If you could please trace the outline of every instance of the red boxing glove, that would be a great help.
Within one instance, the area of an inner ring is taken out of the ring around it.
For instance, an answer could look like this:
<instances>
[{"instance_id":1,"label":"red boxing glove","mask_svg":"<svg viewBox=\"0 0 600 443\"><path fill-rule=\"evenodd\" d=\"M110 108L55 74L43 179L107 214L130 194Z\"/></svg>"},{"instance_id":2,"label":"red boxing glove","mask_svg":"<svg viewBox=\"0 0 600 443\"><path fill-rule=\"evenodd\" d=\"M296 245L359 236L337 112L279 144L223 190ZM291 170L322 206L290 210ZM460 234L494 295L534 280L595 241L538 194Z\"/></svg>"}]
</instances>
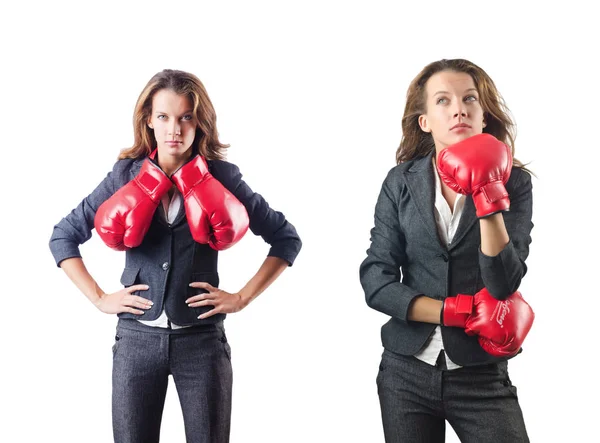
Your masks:
<instances>
[{"instance_id":1,"label":"red boxing glove","mask_svg":"<svg viewBox=\"0 0 600 443\"><path fill-rule=\"evenodd\" d=\"M476 210L477 217L482 218L501 211L509 211L510 201L505 186L510 176L512 165L512 153L510 147L501 142L491 135L483 133L468 138L460 142L450 146L440 152L437 159L437 167L440 177L446 185L456 192L462 194L471 194Z\"/></svg>"},{"instance_id":2,"label":"red boxing glove","mask_svg":"<svg viewBox=\"0 0 600 443\"><path fill-rule=\"evenodd\" d=\"M475 297L479 317L468 323L466 333L475 333L479 336L478 340L483 349L490 354L499 357L509 357L517 354L532 326L535 315L532 309L518 291L512 294L504 301L497 300L490 295L487 290L483 289Z\"/></svg>"},{"instance_id":3,"label":"red boxing glove","mask_svg":"<svg viewBox=\"0 0 600 443\"><path fill-rule=\"evenodd\" d=\"M240 240L247 231L249 224L248 214L244 206L217 180L210 173L205 159L198 155L174 173L171 178L183 196L187 218L193 238L199 243L208 244L215 250L224 250L232 246Z\"/></svg>"},{"instance_id":4,"label":"red boxing glove","mask_svg":"<svg viewBox=\"0 0 600 443\"><path fill-rule=\"evenodd\" d=\"M468 335L478 335L478 340L483 349L490 354L499 357L513 356L518 353L533 323L534 313L518 291L512 294L504 301L497 300L490 295L485 287L474 296L460 294L455 297L449 297L444 300L442 312L442 324L449 326L463 327Z\"/></svg>"},{"instance_id":5,"label":"red boxing glove","mask_svg":"<svg viewBox=\"0 0 600 443\"><path fill-rule=\"evenodd\" d=\"M150 160L146 159L136 177L118 190L97 209L94 222L96 230L103 241L111 248L117 250L126 250L140 245L150 226L153 215L159 204L163 195L174 185L164 172Z\"/></svg>"}]
</instances>

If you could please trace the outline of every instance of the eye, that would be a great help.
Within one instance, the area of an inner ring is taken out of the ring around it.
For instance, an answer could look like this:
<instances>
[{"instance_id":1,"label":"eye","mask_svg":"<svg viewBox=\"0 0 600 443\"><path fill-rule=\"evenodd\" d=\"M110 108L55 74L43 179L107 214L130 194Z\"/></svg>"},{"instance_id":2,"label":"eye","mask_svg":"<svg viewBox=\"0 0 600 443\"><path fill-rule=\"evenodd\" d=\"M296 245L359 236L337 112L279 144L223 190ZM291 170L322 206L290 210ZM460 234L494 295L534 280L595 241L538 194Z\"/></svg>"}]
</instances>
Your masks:
<instances>
[{"instance_id":1,"label":"eye","mask_svg":"<svg viewBox=\"0 0 600 443\"><path fill-rule=\"evenodd\" d=\"M441 97L436 100L436 104L446 104L448 101L449 100L445 97Z\"/></svg>"},{"instance_id":2,"label":"eye","mask_svg":"<svg viewBox=\"0 0 600 443\"><path fill-rule=\"evenodd\" d=\"M157 119L162 120L164 120L168 117L164 114L159 114L158 116L157 114Z\"/></svg>"},{"instance_id":3,"label":"eye","mask_svg":"<svg viewBox=\"0 0 600 443\"><path fill-rule=\"evenodd\" d=\"M472 102L477 101L477 97L473 95L468 95L470 96L466 96L464 99L465 102Z\"/></svg>"},{"instance_id":4,"label":"eye","mask_svg":"<svg viewBox=\"0 0 600 443\"><path fill-rule=\"evenodd\" d=\"M194 118L193 117L192 115L186 115L182 117L182 120L185 121L190 121Z\"/></svg>"}]
</instances>

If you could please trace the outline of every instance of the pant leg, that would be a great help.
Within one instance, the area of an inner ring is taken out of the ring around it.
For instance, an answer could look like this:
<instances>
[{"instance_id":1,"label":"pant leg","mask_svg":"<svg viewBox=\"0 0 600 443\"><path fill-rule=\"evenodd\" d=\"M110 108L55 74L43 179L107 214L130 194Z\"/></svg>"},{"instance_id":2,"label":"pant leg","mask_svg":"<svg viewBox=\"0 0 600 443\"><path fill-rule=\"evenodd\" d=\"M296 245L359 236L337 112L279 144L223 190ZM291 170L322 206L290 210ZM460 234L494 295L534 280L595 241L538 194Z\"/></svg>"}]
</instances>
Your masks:
<instances>
[{"instance_id":1,"label":"pant leg","mask_svg":"<svg viewBox=\"0 0 600 443\"><path fill-rule=\"evenodd\" d=\"M444 373L444 401L446 408L447 419L463 443L495 442L500 443L512 443L529 442L521 409L519 405L516 388L512 384L508 376L506 361L501 363L474 367L466 367Z\"/></svg>"},{"instance_id":2,"label":"pant leg","mask_svg":"<svg viewBox=\"0 0 600 443\"><path fill-rule=\"evenodd\" d=\"M386 443L412 442L417 443L430 443L445 442L445 423L442 407L442 372L439 368L427 364L413 357L402 356L386 350L383 354L377 381L385 439Z\"/></svg>"},{"instance_id":3,"label":"pant leg","mask_svg":"<svg viewBox=\"0 0 600 443\"><path fill-rule=\"evenodd\" d=\"M112 398L113 432L115 443L153 443L159 441L161 422L168 382L168 366L165 353L168 335L145 332L117 327L116 341L113 350Z\"/></svg>"},{"instance_id":4,"label":"pant leg","mask_svg":"<svg viewBox=\"0 0 600 443\"><path fill-rule=\"evenodd\" d=\"M215 325L214 328L196 333L171 335L171 350L170 367L180 400L183 413L187 443L229 443L232 393L232 369L230 357L230 349L222 326Z\"/></svg>"}]
</instances>

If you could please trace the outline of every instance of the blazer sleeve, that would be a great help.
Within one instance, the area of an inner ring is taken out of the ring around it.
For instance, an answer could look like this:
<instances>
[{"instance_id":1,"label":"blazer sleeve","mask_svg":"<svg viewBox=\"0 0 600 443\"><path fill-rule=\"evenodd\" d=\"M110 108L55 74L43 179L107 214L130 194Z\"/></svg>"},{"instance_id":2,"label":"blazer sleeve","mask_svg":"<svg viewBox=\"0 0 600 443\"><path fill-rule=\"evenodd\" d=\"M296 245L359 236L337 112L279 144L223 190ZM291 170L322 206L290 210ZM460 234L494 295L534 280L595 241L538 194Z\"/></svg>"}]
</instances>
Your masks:
<instances>
[{"instance_id":1,"label":"blazer sleeve","mask_svg":"<svg viewBox=\"0 0 600 443\"><path fill-rule=\"evenodd\" d=\"M210 163L212 175L220 182L242 203L248 212L250 229L254 234L262 237L265 242L272 246L267 255L284 259L292 266L302 246L302 242L293 225L288 221L282 213L272 209L261 195L254 192L242 179L242 174L237 166L229 162L213 159Z\"/></svg>"},{"instance_id":2,"label":"blazer sleeve","mask_svg":"<svg viewBox=\"0 0 600 443\"><path fill-rule=\"evenodd\" d=\"M519 289L521 280L528 270L525 261L529 254L530 234L533 227L532 218L532 186L530 174L519 168L514 168L510 178L514 178L514 185L509 193L510 197L510 210L502 214L509 237L509 242L497 256L486 256L479 248L479 262L482 279L485 286L493 297L503 300Z\"/></svg>"},{"instance_id":3,"label":"blazer sleeve","mask_svg":"<svg viewBox=\"0 0 600 443\"><path fill-rule=\"evenodd\" d=\"M360 266L359 272L361 284L364 290L367 305L376 310L401 320L407 321L408 310L414 298L423 294L400 282L401 278L401 267L406 263L405 237L399 222L397 203L400 185L394 177L391 170L384 182L375 207L374 227L371 231L371 244L367 252L367 257Z\"/></svg>"},{"instance_id":4,"label":"blazer sleeve","mask_svg":"<svg viewBox=\"0 0 600 443\"><path fill-rule=\"evenodd\" d=\"M126 172L127 166L131 164L133 160L128 159L118 161L113 168L99 185L95 188L93 192L83 199L79 205L55 225L49 243L50 249L56 263L60 268L60 263L67 258L81 257L79 246L91 238L94 225L94 219L97 209L101 204L116 192L117 186L115 182L117 177L121 177Z\"/></svg>"}]
</instances>

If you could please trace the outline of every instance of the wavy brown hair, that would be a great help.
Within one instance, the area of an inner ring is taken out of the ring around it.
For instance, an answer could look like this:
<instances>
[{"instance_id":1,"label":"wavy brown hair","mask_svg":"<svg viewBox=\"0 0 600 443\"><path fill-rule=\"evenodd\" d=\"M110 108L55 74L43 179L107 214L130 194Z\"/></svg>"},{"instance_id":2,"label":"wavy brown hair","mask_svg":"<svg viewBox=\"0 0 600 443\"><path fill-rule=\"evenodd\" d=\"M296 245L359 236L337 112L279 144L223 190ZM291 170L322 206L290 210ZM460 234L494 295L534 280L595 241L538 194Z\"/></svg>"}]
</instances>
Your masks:
<instances>
[{"instance_id":1,"label":"wavy brown hair","mask_svg":"<svg viewBox=\"0 0 600 443\"><path fill-rule=\"evenodd\" d=\"M470 61L463 59L443 59L427 65L413 80L408 89L404 114L402 120L402 139L396 153L397 164L410 160L428 155L435 147L432 135L421 130L418 120L420 115L426 113L426 83L434 74L444 71L449 71L469 74L472 78L479 95L479 100L483 110L486 126L482 131L492 135L509 146L512 152L514 166L525 167L522 163L514 158L516 131L516 127L511 117L510 112L492 80L484 70Z\"/></svg>"},{"instance_id":2,"label":"wavy brown hair","mask_svg":"<svg viewBox=\"0 0 600 443\"><path fill-rule=\"evenodd\" d=\"M141 158L151 153L156 146L156 142L153 130L147 125L152 111L152 101L156 92L163 89L169 89L180 95L187 96L193 105L194 118L197 125L195 138L192 144L192 149L209 159L224 159L224 150L230 146L223 144L219 141L216 125L216 114L214 108L202 83L195 75L182 71L165 69L152 77L139 96L135 107L133 119L134 131L134 145L120 152L119 159L130 158Z\"/></svg>"}]
</instances>

